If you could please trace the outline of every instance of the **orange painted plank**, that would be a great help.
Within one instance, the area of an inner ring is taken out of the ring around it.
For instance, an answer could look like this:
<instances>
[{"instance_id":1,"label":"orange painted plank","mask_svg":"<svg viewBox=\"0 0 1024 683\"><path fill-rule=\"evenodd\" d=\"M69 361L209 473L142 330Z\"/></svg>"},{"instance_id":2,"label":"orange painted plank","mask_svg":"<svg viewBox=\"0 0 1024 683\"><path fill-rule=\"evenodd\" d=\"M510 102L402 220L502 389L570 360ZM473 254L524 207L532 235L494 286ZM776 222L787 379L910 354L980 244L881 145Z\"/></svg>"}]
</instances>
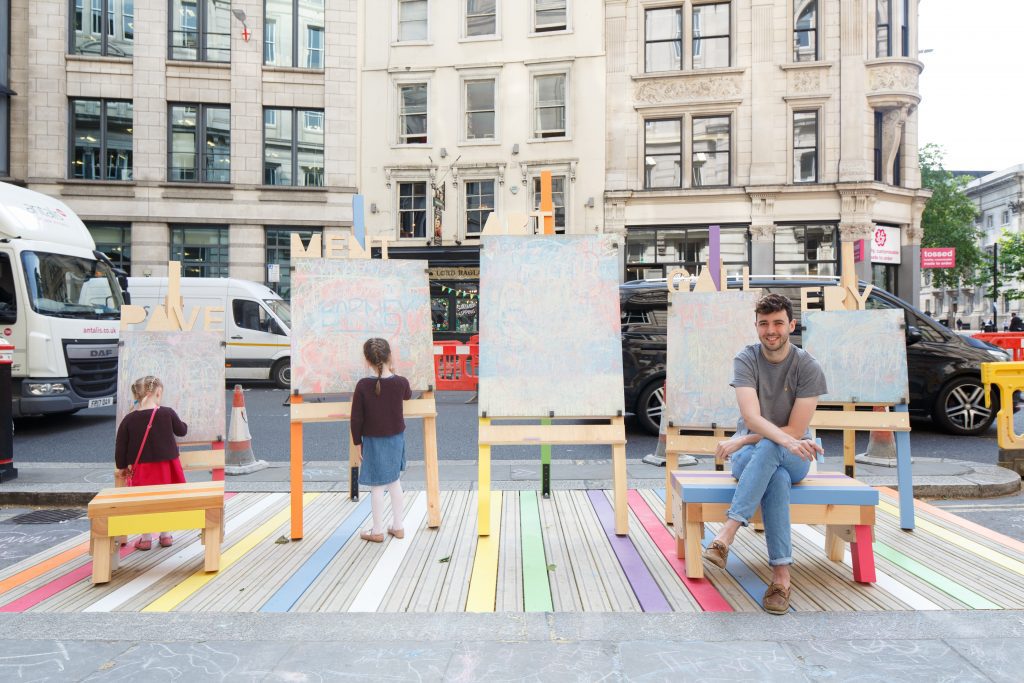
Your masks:
<instances>
[{"instance_id":1,"label":"orange painted plank","mask_svg":"<svg viewBox=\"0 0 1024 683\"><path fill-rule=\"evenodd\" d=\"M55 568L88 552L90 543L87 541L17 573L0 582L0 594L19 586Z\"/></svg>"}]
</instances>

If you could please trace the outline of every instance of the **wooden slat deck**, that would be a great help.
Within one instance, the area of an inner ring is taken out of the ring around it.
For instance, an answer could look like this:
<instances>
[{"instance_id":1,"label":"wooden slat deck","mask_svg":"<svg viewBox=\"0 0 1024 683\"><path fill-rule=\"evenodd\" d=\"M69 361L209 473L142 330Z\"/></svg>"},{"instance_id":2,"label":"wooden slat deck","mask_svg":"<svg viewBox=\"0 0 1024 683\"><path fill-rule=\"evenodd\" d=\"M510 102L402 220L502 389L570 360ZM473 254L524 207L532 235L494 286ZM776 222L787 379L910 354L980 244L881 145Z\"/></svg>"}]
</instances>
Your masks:
<instances>
[{"instance_id":1,"label":"wooden slat deck","mask_svg":"<svg viewBox=\"0 0 1024 683\"><path fill-rule=\"evenodd\" d=\"M358 532L369 525L369 504L351 502L344 493L328 493L308 498L305 508L305 538L299 542L275 543L288 533L286 494L239 493L227 500L224 554L236 558L218 574L203 575L201 546L196 531L177 532L173 548L135 551L131 545L122 550L121 566L108 584L92 586L85 532L0 572L0 611L82 612L107 611L253 612L258 611L339 612L367 607L387 612L458 612L466 609L478 542L475 491L445 491L441 497L443 525L429 530L425 519L402 540L373 544L358 540ZM671 529L662 522L664 491L646 489L630 494L630 534L626 542L610 540L602 520L611 508L610 491L556 490L549 499L530 495L530 518L538 519L551 604L556 612L635 612L654 605L677 612L698 612L713 597L711 609L756 613L769 570L763 536L747 528L739 533L726 571L708 565L703 582L687 584L679 575L678 561L664 542ZM1024 543L1002 537L926 505L918 506L916 531L901 531L893 492L882 489L875 530L878 583L867 585L852 583L848 564L830 562L822 549L825 528L798 525L794 528L793 611L831 611L1024 609ZM525 608L522 522L527 518L519 491L503 491L497 567L488 578L496 584L494 611L519 612ZM422 499L423 493L409 492L404 496L407 512ZM535 561L542 546L534 537ZM182 600L166 600L176 589ZM181 593L183 583L194 588ZM719 526L708 524L709 535Z\"/></svg>"}]
</instances>

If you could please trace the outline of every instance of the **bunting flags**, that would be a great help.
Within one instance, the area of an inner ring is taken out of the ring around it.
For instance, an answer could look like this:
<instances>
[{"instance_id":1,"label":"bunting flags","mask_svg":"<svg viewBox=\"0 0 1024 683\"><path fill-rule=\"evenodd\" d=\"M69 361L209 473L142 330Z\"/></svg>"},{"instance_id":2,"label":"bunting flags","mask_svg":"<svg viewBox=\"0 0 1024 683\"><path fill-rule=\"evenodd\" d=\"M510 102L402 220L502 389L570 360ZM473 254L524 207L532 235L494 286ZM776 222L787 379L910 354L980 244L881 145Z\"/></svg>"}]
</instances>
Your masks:
<instances>
[{"instance_id":1,"label":"bunting flags","mask_svg":"<svg viewBox=\"0 0 1024 683\"><path fill-rule=\"evenodd\" d=\"M480 298L477 293L459 289L450 287L443 285L439 285L442 292L445 293L454 293L456 297L476 300Z\"/></svg>"}]
</instances>

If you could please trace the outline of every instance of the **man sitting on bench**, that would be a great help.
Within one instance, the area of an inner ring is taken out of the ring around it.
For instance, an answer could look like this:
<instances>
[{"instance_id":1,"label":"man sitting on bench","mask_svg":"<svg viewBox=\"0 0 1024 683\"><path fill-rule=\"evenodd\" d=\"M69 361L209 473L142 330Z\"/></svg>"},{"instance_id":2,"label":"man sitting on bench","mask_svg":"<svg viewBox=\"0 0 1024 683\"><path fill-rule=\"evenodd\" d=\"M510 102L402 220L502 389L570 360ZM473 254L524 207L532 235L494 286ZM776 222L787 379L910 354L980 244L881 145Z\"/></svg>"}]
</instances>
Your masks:
<instances>
[{"instance_id":1,"label":"man sitting on bench","mask_svg":"<svg viewBox=\"0 0 1024 683\"><path fill-rule=\"evenodd\" d=\"M740 526L746 526L760 503L773 579L762 600L763 609L775 615L788 612L790 599L790 578L789 565L793 563L789 506L791 485L803 479L821 448L812 438L808 428L820 395L827 393L824 373L815 359L803 350L790 344L789 338L795 329L791 302L786 296L768 293L756 305L756 327L760 343L745 347L734 359L734 377L730 385L735 388L741 415L734 438L718 443L716 458L732 458L732 474L738 481L726 521L717 536L704 551L703 557L721 568L725 567L729 549Z\"/></svg>"}]
</instances>

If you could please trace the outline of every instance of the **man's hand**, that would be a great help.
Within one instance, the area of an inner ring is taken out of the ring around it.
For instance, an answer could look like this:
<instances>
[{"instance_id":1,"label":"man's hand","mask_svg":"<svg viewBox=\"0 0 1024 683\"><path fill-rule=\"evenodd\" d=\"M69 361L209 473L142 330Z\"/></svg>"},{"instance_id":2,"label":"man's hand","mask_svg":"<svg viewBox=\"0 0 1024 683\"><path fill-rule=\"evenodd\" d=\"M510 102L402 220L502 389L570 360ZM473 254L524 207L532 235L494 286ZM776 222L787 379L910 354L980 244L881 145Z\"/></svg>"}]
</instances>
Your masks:
<instances>
[{"instance_id":1,"label":"man's hand","mask_svg":"<svg viewBox=\"0 0 1024 683\"><path fill-rule=\"evenodd\" d=\"M716 461L723 461L727 460L737 451L745 445L746 445L742 439L735 438L733 439L725 440L718 442L715 454Z\"/></svg>"},{"instance_id":2,"label":"man's hand","mask_svg":"<svg viewBox=\"0 0 1024 683\"><path fill-rule=\"evenodd\" d=\"M819 453L824 453L823 449L816 441L809 439L799 439L791 438L779 445L781 445L795 455L806 461L814 461Z\"/></svg>"}]
</instances>

